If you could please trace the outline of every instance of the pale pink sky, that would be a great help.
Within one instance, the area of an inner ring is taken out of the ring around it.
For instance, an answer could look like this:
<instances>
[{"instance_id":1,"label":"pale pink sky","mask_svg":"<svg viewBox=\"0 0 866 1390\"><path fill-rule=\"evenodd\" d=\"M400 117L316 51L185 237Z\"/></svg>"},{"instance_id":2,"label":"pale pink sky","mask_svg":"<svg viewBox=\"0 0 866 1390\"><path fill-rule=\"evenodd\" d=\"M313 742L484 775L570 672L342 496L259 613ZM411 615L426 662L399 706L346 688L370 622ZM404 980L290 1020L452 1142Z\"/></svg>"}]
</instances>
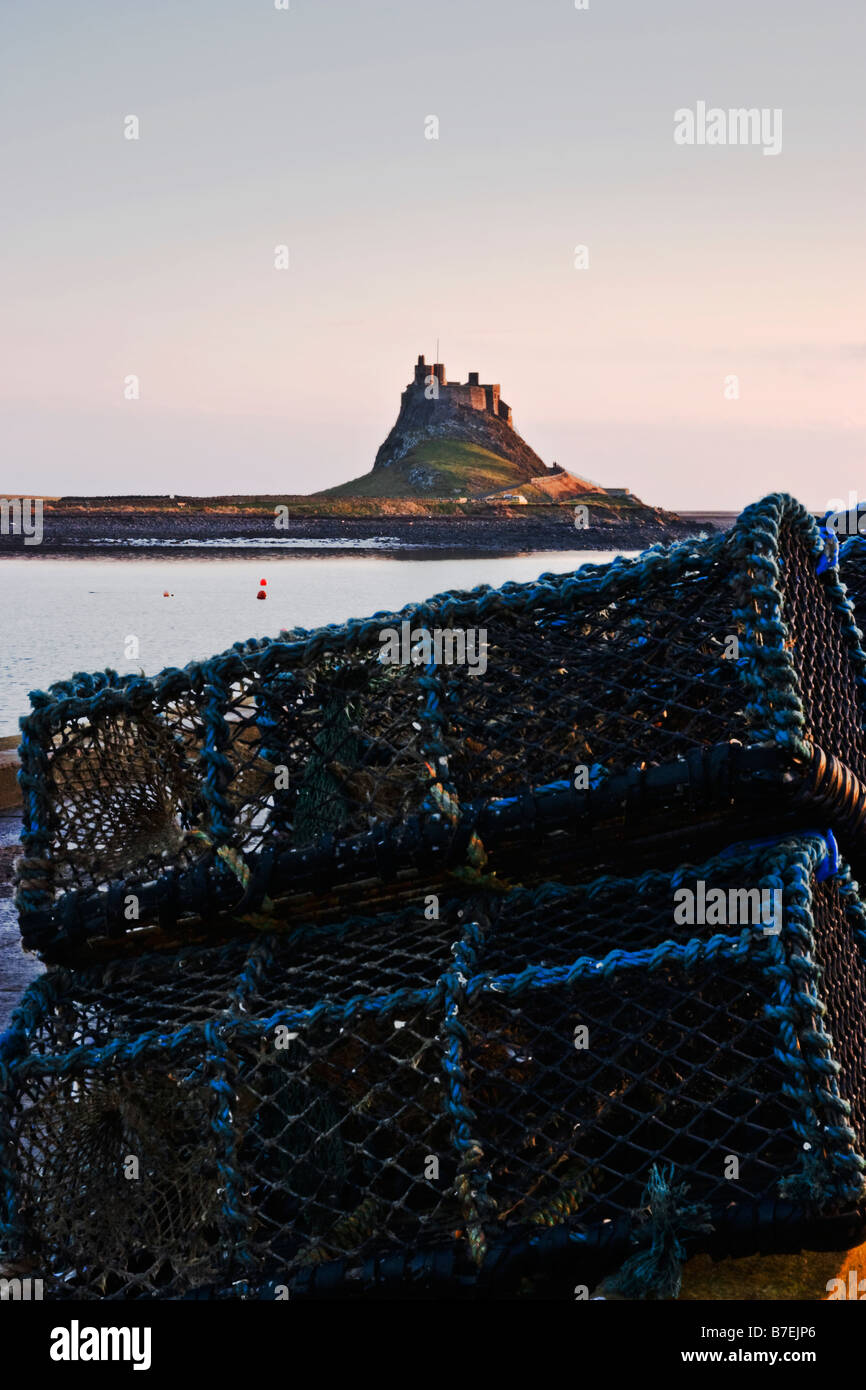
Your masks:
<instances>
[{"instance_id":1,"label":"pale pink sky","mask_svg":"<svg viewBox=\"0 0 866 1390\"><path fill-rule=\"evenodd\" d=\"M4 216L0 492L294 492L316 490L368 470L420 350L432 357L438 335L449 376L499 381L518 428L542 457L670 507L736 507L780 487L816 507L866 485L862 376L866 357L863 281L866 122L861 73L866 25L859 0L698 3L595 0L582 12L567 0L442 0L437 4L294 0L288 13L226 0L151 1L147 6L97 0L86 7L28 7L0 18ZM773 158L754 147L676 146L673 111L697 103L782 109L783 149ZM141 400L123 400L124 377L139 375ZM290 270L273 269L275 244L289 244ZM124 116L140 117L141 139L123 140ZM589 245L590 269L574 270L574 245ZM423 138L428 114L440 118L439 140ZM725 399L725 377L738 376L740 399Z\"/></svg>"}]
</instances>

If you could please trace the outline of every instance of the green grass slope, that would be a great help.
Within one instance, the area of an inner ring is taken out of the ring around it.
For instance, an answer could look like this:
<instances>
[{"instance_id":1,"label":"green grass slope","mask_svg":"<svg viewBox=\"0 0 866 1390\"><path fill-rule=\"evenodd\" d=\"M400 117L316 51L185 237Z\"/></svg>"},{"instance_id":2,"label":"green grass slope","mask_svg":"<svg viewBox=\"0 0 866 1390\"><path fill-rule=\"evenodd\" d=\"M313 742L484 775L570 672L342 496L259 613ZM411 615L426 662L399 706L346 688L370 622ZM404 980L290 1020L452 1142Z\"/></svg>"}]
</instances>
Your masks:
<instances>
[{"instance_id":1,"label":"green grass slope","mask_svg":"<svg viewBox=\"0 0 866 1390\"><path fill-rule=\"evenodd\" d=\"M463 441L427 439L417 444L396 464L315 494L318 498L337 499L355 497L446 497L460 495L475 496L510 488L517 490L525 483L525 476L517 466L483 447ZM423 482L409 475L423 473Z\"/></svg>"}]
</instances>

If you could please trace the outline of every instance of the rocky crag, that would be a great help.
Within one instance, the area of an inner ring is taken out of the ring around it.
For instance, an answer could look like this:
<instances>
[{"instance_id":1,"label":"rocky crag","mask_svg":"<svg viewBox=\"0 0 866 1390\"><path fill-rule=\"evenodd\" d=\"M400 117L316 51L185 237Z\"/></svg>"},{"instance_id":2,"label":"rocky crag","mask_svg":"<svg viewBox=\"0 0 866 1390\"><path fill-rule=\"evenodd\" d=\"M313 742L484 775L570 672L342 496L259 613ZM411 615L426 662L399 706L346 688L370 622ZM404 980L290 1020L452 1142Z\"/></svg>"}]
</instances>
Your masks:
<instances>
[{"instance_id":1,"label":"rocky crag","mask_svg":"<svg viewBox=\"0 0 866 1390\"><path fill-rule=\"evenodd\" d=\"M374 461L374 471L386 469L403 459L418 445L427 440L458 440L487 450L516 466L516 481L562 471L555 468L548 469L541 459L514 429L511 408L501 398L499 384L481 384L478 372L470 372L467 383L448 382L444 364L428 365L421 354L414 369L414 379L403 392L397 421L380 447Z\"/></svg>"}]
</instances>

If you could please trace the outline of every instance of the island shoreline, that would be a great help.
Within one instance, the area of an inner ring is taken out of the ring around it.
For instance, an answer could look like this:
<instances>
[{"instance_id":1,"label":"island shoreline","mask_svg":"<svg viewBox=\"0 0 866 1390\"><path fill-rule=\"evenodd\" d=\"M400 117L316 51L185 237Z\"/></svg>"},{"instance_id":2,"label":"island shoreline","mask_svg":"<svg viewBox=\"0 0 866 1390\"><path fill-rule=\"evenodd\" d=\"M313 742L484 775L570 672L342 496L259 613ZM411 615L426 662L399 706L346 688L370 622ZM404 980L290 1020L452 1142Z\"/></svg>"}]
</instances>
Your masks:
<instances>
[{"instance_id":1,"label":"island shoreline","mask_svg":"<svg viewBox=\"0 0 866 1390\"><path fill-rule=\"evenodd\" d=\"M276 529L273 518L259 511L242 513L195 511L180 513L159 509L86 512L46 508L39 545L21 535L0 534L0 557L80 556L186 554L197 557L248 554L287 556L295 555L374 554L421 558L447 555L515 555L543 551L640 551L651 545L693 537L716 529L710 520L647 516L619 521L591 517L588 526L575 526L571 508L541 508L517 515L476 517L462 515L438 516L291 517L285 530Z\"/></svg>"}]
</instances>

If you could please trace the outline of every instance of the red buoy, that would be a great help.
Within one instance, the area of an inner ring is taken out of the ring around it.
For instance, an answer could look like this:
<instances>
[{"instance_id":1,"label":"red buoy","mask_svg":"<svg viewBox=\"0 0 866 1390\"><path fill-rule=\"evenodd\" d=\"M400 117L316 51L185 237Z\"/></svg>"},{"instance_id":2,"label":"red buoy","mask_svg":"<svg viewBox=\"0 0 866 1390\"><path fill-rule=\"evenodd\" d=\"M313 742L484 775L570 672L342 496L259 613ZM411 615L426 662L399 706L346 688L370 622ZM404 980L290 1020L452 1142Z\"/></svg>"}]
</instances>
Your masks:
<instances>
[{"instance_id":1,"label":"red buoy","mask_svg":"<svg viewBox=\"0 0 866 1390\"><path fill-rule=\"evenodd\" d=\"M260 585L262 588L266 587L268 581L264 578L260 580Z\"/></svg>"}]
</instances>

